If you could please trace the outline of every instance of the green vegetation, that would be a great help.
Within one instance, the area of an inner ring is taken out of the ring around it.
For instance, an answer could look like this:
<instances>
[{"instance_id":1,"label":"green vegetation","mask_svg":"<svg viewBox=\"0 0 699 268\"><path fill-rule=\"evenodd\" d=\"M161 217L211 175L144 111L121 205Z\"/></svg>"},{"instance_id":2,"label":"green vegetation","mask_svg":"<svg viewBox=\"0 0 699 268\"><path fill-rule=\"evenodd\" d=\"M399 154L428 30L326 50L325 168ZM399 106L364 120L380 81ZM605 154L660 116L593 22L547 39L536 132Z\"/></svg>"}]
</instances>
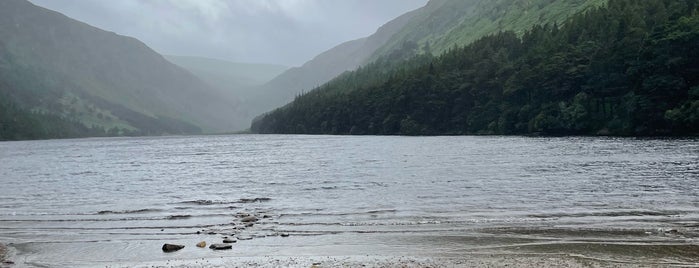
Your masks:
<instances>
[{"instance_id":1,"label":"green vegetation","mask_svg":"<svg viewBox=\"0 0 699 268\"><path fill-rule=\"evenodd\" d=\"M485 36L503 31L513 31L520 36L534 25L555 24L560 24L573 15L588 9L605 5L608 0L570 0L562 1L540 0L433 0L414 18L401 31L397 33L384 45L375 52L371 60L387 55L403 46L406 42L428 47L428 51L438 56L456 45L461 46L469 44Z\"/></svg>"},{"instance_id":2,"label":"green vegetation","mask_svg":"<svg viewBox=\"0 0 699 268\"><path fill-rule=\"evenodd\" d=\"M43 139L50 138L68 138L94 136L104 136L108 134L102 129L88 128L78 122L70 121L58 116L50 114L38 112L29 112L22 109L4 99L0 101L0 141L9 140Z\"/></svg>"},{"instance_id":3,"label":"green vegetation","mask_svg":"<svg viewBox=\"0 0 699 268\"><path fill-rule=\"evenodd\" d=\"M426 53L398 63L385 56L366 67L339 77L325 85L298 97L291 103L255 120L251 130L260 133L356 134L418 135L465 134L620 135L699 135L699 14L697 0L610 0L608 4L573 16L560 27L555 23L536 26L522 34L507 31L482 38L468 46L450 49L437 58ZM407 42L394 52L399 56L415 54L417 50L430 51L427 47Z\"/></svg>"},{"instance_id":4,"label":"green vegetation","mask_svg":"<svg viewBox=\"0 0 699 268\"><path fill-rule=\"evenodd\" d=\"M541 0L432 0L424 7L407 13L387 23L369 37L347 42L325 52L300 67L290 69L257 90L258 94L252 101L253 111L261 113L283 105L293 100L294 96L323 84L345 72L355 70L360 66L365 66L379 59L399 61L415 55L427 52L438 55L453 47L467 45L484 36L507 30L515 31L520 35L535 24L560 23L580 11L605 4L607 0L567 0L563 1ZM403 48L410 46L420 49L408 51Z\"/></svg>"}]
</instances>

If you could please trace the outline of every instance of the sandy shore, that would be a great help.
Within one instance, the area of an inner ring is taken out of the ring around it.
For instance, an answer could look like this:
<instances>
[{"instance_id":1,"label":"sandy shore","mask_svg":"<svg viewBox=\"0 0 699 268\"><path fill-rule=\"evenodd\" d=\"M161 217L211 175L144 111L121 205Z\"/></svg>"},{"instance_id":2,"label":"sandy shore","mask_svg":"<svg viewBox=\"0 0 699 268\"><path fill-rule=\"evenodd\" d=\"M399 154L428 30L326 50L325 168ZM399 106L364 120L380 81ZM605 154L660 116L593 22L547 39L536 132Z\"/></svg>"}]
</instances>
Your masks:
<instances>
[{"instance_id":1,"label":"sandy shore","mask_svg":"<svg viewBox=\"0 0 699 268\"><path fill-rule=\"evenodd\" d=\"M232 267L308 267L316 268L329 267L384 267L388 268L447 267L525 267L567 267L571 268L584 267L618 267L623 268L630 267L678 267L678 265L658 263L651 264L610 262L601 260L594 260L564 255L490 254L476 254L455 258L394 257L366 256L324 257L262 257L225 259L175 260L168 261L164 263L127 264L123 267ZM682 267L697 267L697 265L682 265Z\"/></svg>"}]
</instances>

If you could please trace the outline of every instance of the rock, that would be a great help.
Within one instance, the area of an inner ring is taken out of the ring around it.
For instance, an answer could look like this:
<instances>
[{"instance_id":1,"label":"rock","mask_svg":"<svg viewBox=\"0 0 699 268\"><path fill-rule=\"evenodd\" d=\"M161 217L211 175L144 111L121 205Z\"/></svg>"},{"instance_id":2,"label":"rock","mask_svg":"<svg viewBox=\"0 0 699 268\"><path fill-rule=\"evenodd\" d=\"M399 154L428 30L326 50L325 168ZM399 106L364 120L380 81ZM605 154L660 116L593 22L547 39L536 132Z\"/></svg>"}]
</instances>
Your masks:
<instances>
[{"instance_id":1,"label":"rock","mask_svg":"<svg viewBox=\"0 0 699 268\"><path fill-rule=\"evenodd\" d=\"M241 222L246 222L244 223L250 222L254 222L258 221L257 217L253 216L248 216L243 218L242 217Z\"/></svg>"},{"instance_id":2,"label":"rock","mask_svg":"<svg viewBox=\"0 0 699 268\"><path fill-rule=\"evenodd\" d=\"M251 222L247 223L246 222L245 227L252 227L255 225Z\"/></svg>"},{"instance_id":3,"label":"rock","mask_svg":"<svg viewBox=\"0 0 699 268\"><path fill-rule=\"evenodd\" d=\"M214 235L217 233L212 231L210 232L206 233L210 235Z\"/></svg>"},{"instance_id":4,"label":"rock","mask_svg":"<svg viewBox=\"0 0 699 268\"><path fill-rule=\"evenodd\" d=\"M264 219L271 218L271 216L269 215L264 215L263 217Z\"/></svg>"},{"instance_id":5,"label":"rock","mask_svg":"<svg viewBox=\"0 0 699 268\"><path fill-rule=\"evenodd\" d=\"M232 245L228 244L213 244L208 248L215 250L223 250L232 249Z\"/></svg>"},{"instance_id":6,"label":"rock","mask_svg":"<svg viewBox=\"0 0 699 268\"><path fill-rule=\"evenodd\" d=\"M202 241L196 244L196 246L200 248L202 248L206 247L206 242L204 241Z\"/></svg>"},{"instance_id":7,"label":"rock","mask_svg":"<svg viewBox=\"0 0 699 268\"><path fill-rule=\"evenodd\" d=\"M223 243L229 244L232 243L236 243L237 241L238 240L227 238L223 240Z\"/></svg>"},{"instance_id":8,"label":"rock","mask_svg":"<svg viewBox=\"0 0 699 268\"><path fill-rule=\"evenodd\" d=\"M254 239L250 236L240 236L236 239L241 240L251 240Z\"/></svg>"},{"instance_id":9,"label":"rock","mask_svg":"<svg viewBox=\"0 0 699 268\"><path fill-rule=\"evenodd\" d=\"M197 231L196 234L201 234L201 231Z\"/></svg>"},{"instance_id":10,"label":"rock","mask_svg":"<svg viewBox=\"0 0 699 268\"><path fill-rule=\"evenodd\" d=\"M242 218L252 216L248 213L240 212L236 214L237 217Z\"/></svg>"},{"instance_id":11,"label":"rock","mask_svg":"<svg viewBox=\"0 0 699 268\"><path fill-rule=\"evenodd\" d=\"M169 244L165 244L162 246L162 250L165 252L172 252L177 251L185 247L184 245Z\"/></svg>"},{"instance_id":12,"label":"rock","mask_svg":"<svg viewBox=\"0 0 699 268\"><path fill-rule=\"evenodd\" d=\"M281 233L280 236L283 237L288 237L291 236L287 233Z\"/></svg>"}]
</instances>

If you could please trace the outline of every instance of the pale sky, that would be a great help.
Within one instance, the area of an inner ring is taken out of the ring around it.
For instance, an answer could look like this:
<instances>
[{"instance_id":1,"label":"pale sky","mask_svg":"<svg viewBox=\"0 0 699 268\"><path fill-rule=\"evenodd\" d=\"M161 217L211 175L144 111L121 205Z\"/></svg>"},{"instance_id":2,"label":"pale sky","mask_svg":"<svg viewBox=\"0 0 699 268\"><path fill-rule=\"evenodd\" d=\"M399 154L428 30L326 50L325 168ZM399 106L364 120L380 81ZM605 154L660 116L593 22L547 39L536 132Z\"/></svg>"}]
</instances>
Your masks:
<instances>
[{"instance_id":1,"label":"pale sky","mask_svg":"<svg viewBox=\"0 0 699 268\"><path fill-rule=\"evenodd\" d=\"M378 27L404 13L425 5L428 0L29 0L34 4L53 10L102 29L137 38L162 54L201 56L241 62L280 64L290 66L298 66L320 53L343 42L367 36L375 32Z\"/></svg>"}]
</instances>

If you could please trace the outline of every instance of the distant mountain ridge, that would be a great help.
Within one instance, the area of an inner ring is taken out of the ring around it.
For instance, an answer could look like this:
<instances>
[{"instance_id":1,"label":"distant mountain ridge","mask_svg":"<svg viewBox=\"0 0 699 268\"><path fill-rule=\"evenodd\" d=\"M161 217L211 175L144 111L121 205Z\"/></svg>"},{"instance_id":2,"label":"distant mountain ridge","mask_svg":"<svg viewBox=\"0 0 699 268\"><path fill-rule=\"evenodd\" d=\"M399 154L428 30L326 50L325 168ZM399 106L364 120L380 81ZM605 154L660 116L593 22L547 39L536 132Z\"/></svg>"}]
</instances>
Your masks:
<instances>
[{"instance_id":1,"label":"distant mountain ridge","mask_svg":"<svg viewBox=\"0 0 699 268\"><path fill-rule=\"evenodd\" d=\"M237 103L235 112L229 114L229 123L232 124L232 130L237 131L243 130L249 127L250 119L257 115L252 112L256 106L250 104L258 94L257 90L259 86L268 82L289 68L287 66L268 64L237 63L224 60L199 57L165 55L166 59L175 64L187 70L198 77L216 90L221 95Z\"/></svg>"},{"instance_id":2,"label":"distant mountain ridge","mask_svg":"<svg viewBox=\"0 0 699 268\"><path fill-rule=\"evenodd\" d=\"M243 63L235 62L219 59L191 56L163 55L167 60L193 73L206 82L210 82L213 86L231 91L241 88L255 86L264 84L286 71L290 67L281 65L271 64Z\"/></svg>"},{"instance_id":3,"label":"distant mountain ridge","mask_svg":"<svg viewBox=\"0 0 699 268\"><path fill-rule=\"evenodd\" d=\"M228 118L236 109L236 101L223 97L212 88L190 73L170 62L138 40L102 30L69 18L59 13L36 6L25 0L2 0L0 4L0 65L1 95L14 106L29 112L51 114L98 129L111 130L111 134L129 134L133 135L214 132L230 131L233 127Z\"/></svg>"},{"instance_id":4,"label":"distant mountain ridge","mask_svg":"<svg viewBox=\"0 0 699 268\"><path fill-rule=\"evenodd\" d=\"M391 37L405 26L412 18L418 14L420 10L415 10L402 15L379 28L374 34L368 37L346 42L318 55L300 67L291 68L256 90L258 93L253 101L255 108L254 113L258 114L282 105L291 100L293 96L301 92L321 85L346 71L353 70L365 63L376 49L384 45Z\"/></svg>"}]
</instances>

